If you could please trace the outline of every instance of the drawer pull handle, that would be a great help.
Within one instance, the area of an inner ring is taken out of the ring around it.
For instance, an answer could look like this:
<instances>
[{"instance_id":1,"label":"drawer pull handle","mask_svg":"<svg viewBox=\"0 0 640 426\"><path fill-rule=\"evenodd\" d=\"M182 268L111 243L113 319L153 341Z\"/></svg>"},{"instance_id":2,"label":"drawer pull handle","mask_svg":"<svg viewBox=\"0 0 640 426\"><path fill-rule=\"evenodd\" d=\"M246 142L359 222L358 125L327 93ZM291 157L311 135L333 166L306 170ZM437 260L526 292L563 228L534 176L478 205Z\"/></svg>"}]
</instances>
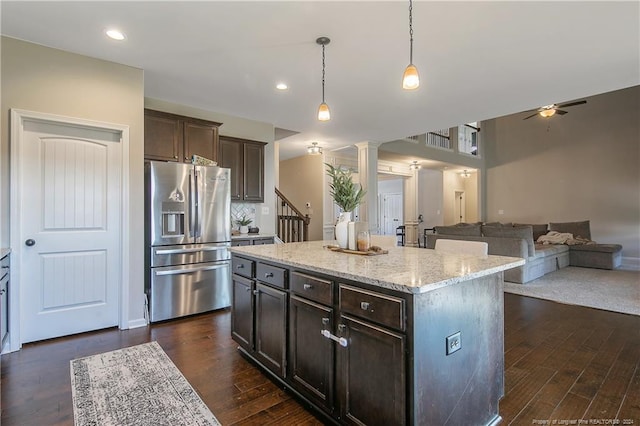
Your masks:
<instances>
[{"instance_id":1,"label":"drawer pull handle","mask_svg":"<svg viewBox=\"0 0 640 426\"><path fill-rule=\"evenodd\" d=\"M310 284L304 284L303 286L304 290L310 290L314 287Z\"/></svg>"},{"instance_id":2,"label":"drawer pull handle","mask_svg":"<svg viewBox=\"0 0 640 426\"><path fill-rule=\"evenodd\" d=\"M328 325L330 320L328 319L330 318L325 317L323 318L322 319L322 323L325 327L326 326Z\"/></svg>"},{"instance_id":3,"label":"drawer pull handle","mask_svg":"<svg viewBox=\"0 0 640 426\"><path fill-rule=\"evenodd\" d=\"M360 303L360 305L361 309L366 311L369 310L370 305L369 302L364 302L364 301Z\"/></svg>"},{"instance_id":4,"label":"drawer pull handle","mask_svg":"<svg viewBox=\"0 0 640 426\"><path fill-rule=\"evenodd\" d=\"M270 278L274 277L274 274L272 272L268 272L264 274L265 278Z\"/></svg>"},{"instance_id":5,"label":"drawer pull handle","mask_svg":"<svg viewBox=\"0 0 640 426\"><path fill-rule=\"evenodd\" d=\"M249 288L248 286L245 290L247 291L245 292L250 292L251 290L250 286Z\"/></svg>"},{"instance_id":6,"label":"drawer pull handle","mask_svg":"<svg viewBox=\"0 0 640 426\"><path fill-rule=\"evenodd\" d=\"M236 269L243 269L245 267L244 264L240 264L236 266Z\"/></svg>"},{"instance_id":7,"label":"drawer pull handle","mask_svg":"<svg viewBox=\"0 0 640 426\"><path fill-rule=\"evenodd\" d=\"M326 338L336 341L338 343L343 347L348 347L348 340L342 337L338 337L332 334L327 330L321 330L321 334Z\"/></svg>"},{"instance_id":8,"label":"drawer pull handle","mask_svg":"<svg viewBox=\"0 0 640 426\"><path fill-rule=\"evenodd\" d=\"M254 290L253 293L254 295L258 295L259 294L259 290Z\"/></svg>"}]
</instances>

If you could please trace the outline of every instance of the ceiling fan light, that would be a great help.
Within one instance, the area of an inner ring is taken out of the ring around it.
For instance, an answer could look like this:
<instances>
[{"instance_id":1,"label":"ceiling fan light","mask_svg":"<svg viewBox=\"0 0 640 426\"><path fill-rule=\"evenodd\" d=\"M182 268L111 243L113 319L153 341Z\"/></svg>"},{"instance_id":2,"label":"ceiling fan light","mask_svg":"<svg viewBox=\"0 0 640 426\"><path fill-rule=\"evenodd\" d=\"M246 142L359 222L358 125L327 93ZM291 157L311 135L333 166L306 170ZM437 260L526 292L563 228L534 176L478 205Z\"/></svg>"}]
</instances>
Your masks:
<instances>
[{"instance_id":1,"label":"ceiling fan light","mask_svg":"<svg viewBox=\"0 0 640 426\"><path fill-rule=\"evenodd\" d=\"M403 89L408 90L416 90L419 86L419 76L417 68L413 64L409 64L404 72L402 85Z\"/></svg>"},{"instance_id":2,"label":"ceiling fan light","mask_svg":"<svg viewBox=\"0 0 640 426\"><path fill-rule=\"evenodd\" d=\"M329 121L330 119L330 111L328 105L324 102L322 102L319 107L318 110L318 116L317 116L319 121Z\"/></svg>"},{"instance_id":3,"label":"ceiling fan light","mask_svg":"<svg viewBox=\"0 0 640 426\"><path fill-rule=\"evenodd\" d=\"M543 117L547 118L551 117L556 114L556 110L555 108L552 108L548 109L544 109L539 112L539 115Z\"/></svg>"}]
</instances>

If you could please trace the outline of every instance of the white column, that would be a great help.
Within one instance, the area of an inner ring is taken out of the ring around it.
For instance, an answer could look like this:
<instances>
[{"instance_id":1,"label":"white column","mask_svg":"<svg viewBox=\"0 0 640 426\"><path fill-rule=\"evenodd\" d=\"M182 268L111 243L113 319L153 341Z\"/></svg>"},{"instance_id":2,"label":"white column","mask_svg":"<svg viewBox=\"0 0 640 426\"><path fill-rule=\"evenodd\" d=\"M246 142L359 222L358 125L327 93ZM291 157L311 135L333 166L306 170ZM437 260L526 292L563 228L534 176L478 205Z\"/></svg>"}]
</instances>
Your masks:
<instances>
[{"instance_id":1,"label":"white column","mask_svg":"<svg viewBox=\"0 0 640 426\"><path fill-rule=\"evenodd\" d=\"M377 176L378 162L378 148L381 143L371 142L363 142L355 144L358 149L358 165L359 181L363 189L367 191L359 210L360 214L360 220L368 222L370 233L375 234L380 234L378 214L378 180Z\"/></svg>"},{"instance_id":2,"label":"white column","mask_svg":"<svg viewBox=\"0 0 640 426\"><path fill-rule=\"evenodd\" d=\"M417 247L419 234L418 227L419 223L417 218L418 216L418 206L419 176L418 177L419 170L412 170L412 176L404 180L404 201L403 205L405 233L405 245L410 246Z\"/></svg>"}]
</instances>

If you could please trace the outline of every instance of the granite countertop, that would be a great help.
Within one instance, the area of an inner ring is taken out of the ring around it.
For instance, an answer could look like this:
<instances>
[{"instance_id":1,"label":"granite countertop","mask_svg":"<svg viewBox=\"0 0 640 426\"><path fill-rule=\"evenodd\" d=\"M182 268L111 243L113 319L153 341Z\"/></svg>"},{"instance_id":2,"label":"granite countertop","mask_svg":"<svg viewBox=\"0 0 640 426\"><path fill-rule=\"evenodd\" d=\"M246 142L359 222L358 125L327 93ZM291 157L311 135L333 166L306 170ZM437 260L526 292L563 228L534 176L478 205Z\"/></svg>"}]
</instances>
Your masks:
<instances>
[{"instance_id":1,"label":"granite countertop","mask_svg":"<svg viewBox=\"0 0 640 426\"><path fill-rule=\"evenodd\" d=\"M10 254L11 250L12 249L6 248L0 248L0 260L9 254Z\"/></svg>"},{"instance_id":2,"label":"granite countertop","mask_svg":"<svg viewBox=\"0 0 640 426\"><path fill-rule=\"evenodd\" d=\"M272 234L263 234L257 233L259 234L239 234L231 235L231 240L238 239L247 239L266 238L272 238L276 235Z\"/></svg>"},{"instance_id":3,"label":"granite countertop","mask_svg":"<svg viewBox=\"0 0 640 426\"><path fill-rule=\"evenodd\" d=\"M329 244L335 244L334 240L267 245L231 247L232 254L244 254L256 258L333 276L409 293L425 293L439 288L524 265L525 261L521 258L489 255L481 257L461 254L444 254L428 249L409 247L393 247L388 249L390 253L373 256L369 256L336 252L323 248Z\"/></svg>"}]
</instances>

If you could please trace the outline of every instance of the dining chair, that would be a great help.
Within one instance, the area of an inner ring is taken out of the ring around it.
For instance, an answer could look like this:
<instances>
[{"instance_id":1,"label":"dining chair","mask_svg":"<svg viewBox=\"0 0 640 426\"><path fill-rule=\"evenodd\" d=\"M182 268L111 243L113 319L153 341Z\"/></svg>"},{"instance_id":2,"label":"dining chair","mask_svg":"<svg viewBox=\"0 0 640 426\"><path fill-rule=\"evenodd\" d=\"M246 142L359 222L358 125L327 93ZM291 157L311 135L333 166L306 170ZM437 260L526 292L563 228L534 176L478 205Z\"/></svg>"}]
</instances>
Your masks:
<instances>
[{"instance_id":1,"label":"dining chair","mask_svg":"<svg viewBox=\"0 0 640 426\"><path fill-rule=\"evenodd\" d=\"M437 239L435 243L435 250L444 253L457 253L470 254L478 256L486 256L488 253L488 243L479 241L452 240L446 239Z\"/></svg>"}]
</instances>

